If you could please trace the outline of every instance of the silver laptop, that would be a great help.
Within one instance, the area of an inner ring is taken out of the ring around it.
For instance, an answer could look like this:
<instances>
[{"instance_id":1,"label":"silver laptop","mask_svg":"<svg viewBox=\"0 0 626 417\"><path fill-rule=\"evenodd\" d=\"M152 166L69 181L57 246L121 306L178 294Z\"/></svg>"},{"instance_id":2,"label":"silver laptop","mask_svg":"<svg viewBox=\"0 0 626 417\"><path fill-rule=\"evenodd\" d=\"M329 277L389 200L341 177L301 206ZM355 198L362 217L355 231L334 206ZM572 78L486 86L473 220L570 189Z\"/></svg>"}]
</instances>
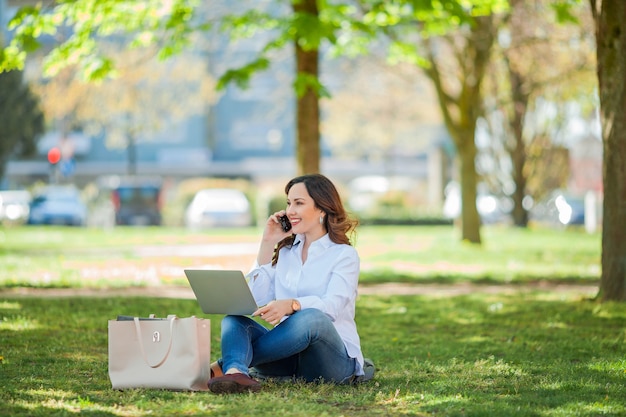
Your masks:
<instances>
[{"instance_id":1,"label":"silver laptop","mask_svg":"<svg viewBox=\"0 0 626 417\"><path fill-rule=\"evenodd\" d=\"M258 309L255 301L242 272L237 270L184 269L184 271L192 289L201 308L204 313L210 314L249 315Z\"/></svg>"}]
</instances>

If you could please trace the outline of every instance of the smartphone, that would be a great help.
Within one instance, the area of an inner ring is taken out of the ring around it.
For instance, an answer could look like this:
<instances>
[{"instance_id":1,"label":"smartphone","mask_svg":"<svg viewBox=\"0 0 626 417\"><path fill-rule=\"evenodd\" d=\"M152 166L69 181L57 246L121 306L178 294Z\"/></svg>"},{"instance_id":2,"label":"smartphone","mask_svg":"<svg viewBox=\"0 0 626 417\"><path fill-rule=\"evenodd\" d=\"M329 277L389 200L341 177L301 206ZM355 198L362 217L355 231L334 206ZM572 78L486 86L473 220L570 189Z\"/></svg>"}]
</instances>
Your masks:
<instances>
[{"instance_id":1,"label":"smartphone","mask_svg":"<svg viewBox=\"0 0 626 417\"><path fill-rule=\"evenodd\" d=\"M283 215L278 218L280 224L284 232L288 232L292 227L291 223L290 223L288 218L287 215Z\"/></svg>"}]
</instances>

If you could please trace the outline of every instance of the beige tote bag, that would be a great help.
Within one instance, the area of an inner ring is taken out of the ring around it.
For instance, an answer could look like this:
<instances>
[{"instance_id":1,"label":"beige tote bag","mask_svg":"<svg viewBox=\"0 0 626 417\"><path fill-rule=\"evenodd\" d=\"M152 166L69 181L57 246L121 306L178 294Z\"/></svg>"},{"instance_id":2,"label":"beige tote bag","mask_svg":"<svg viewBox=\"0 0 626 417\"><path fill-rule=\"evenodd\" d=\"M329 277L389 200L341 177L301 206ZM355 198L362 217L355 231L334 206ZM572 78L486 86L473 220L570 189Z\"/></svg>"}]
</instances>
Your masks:
<instances>
[{"instance_id":1,"label":"beige tote bag","mask_svg":"<svg viewBox=\"0 0 626 417\"><path fill-rule=\"evenodd\" d=\"M121 316L116 320L108 320L109 375L113 389L150 388L173 390L208 390L207 383L210 376L210 320L193 317L183 318L172 316L165 318L155 318L152 314L150 318L142 319L135 317Z\"/></svg>"}]
</instances>

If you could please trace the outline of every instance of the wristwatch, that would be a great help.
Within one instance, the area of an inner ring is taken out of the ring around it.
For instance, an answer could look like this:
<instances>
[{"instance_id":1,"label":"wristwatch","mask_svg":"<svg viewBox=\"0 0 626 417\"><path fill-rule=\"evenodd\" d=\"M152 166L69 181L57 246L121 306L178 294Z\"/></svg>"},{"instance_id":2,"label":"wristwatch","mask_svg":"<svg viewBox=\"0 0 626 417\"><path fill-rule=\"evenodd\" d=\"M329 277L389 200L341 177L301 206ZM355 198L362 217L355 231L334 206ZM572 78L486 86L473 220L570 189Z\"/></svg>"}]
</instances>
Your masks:
<instances>
[{"instance_id":1,"label":"wristwatch","mask_svg":"<svg viewBox=\"0 0 626 417\"><path fill-rule=\"evenodd\" d=\"M293 312L292 314L300 310L301 308L300 302L295 299L292 300L292 305L291 305Z\"/></svg>"}]
</instances>

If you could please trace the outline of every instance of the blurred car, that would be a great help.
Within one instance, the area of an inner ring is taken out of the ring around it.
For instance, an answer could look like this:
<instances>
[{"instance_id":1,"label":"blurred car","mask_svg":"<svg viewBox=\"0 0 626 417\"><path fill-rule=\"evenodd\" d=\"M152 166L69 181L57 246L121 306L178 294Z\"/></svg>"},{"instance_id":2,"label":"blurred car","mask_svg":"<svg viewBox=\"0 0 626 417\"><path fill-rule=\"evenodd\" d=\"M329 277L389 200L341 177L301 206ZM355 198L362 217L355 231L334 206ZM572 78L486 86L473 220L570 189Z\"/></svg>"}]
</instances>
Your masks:
<instances>
[{"instance_id":1,"label":"blurred car","mask_svg":"<svg viewBox=\"0 0 626 417\"><path fill-rule=\"evenodd\" d=\"M499 198L492 194L478 192L476 199L476 207L482 223L488 224L506 223L510 218L509 213L511 208L509 202L504 198ZM462 206L460 185L455 182L451 182L446 186L445 197L443 208L444 217L451 219L455 219L461 216Z\"/></svg>"},{"instance_id":2,"label":"blurred car","mask_svg":"<svg viewBox=\"0 0 626 417\"><path fill-rule=\"evenodd\" d=\"M153 225L157 226L162 224L161 206L162 208L161 194L162 183L160 179L156 178L149 178L134 177L128 178L116 179L114 186L111 187L111 196L115 213L115 223L118 225L131 225L136 226Z\"/></svg>"},{"instance_id":3,"label":"blurred car","mask_svg":"<svg viewBox=\"0 0 626 417\"><path fill-rule=\"evenodd\" d=\"M400 195L409 198L415 183L414 179L408 176L394 175L390 176L372 175L364 175L352 179L348 184L348 189L349 193L348 204L350 210L360 214L378 210L384 205L383 201L391 195Z\"/></svg>"},{"instance_id":4,"label":"blurred car","mask_svg":"<svg viewBox=\"0 0 626 417\"><path fill-rule=\"evenodd\" d=\"M350 209L359 212L364 212L373 209L376 205L379 199L387 193L390 189L390 181L387 177L376 175L368 175L355 178L349 184L349 197L348 202Z\"/></svg>"},{"instance_id":5,"label":"blurred car","mask_svg":"<svg viewBox=\"0 0 626 417\"><path fill-rule=\"evenodd\" d=\"M243 227L252 225L253 219L249 201L243 192L235 189L218 188L220 189L204 189L197 192L185 212L184 222L187 227L192 228L219 227Z\"/></svg>"},{"instance_id":6,"label":"blurred car","mask_svg":"<svg viewBox=\"0 0 626 417\"><path fill-rule=\"evenodd\" d=\"M23 190L10 190L6 191L0 191L0 222L3 224L22 224L27 222L29 216L31 196L30 192Z\"/></svg>"},{"instance_id":7,"label":"blurred car","mask_svg":"<svg viewBox=\"0 0 626 417\"><path fill-rule=\"evenodd\" d=\"M585 225L585 206L584 197L572 195L563 191L557 190L533 207L530 212L530 219L537 222L552 225Z\"/></svg>"},{"instance_id":8,"label":"blurred car","mask_svg":"<svg viewBox=\"0 0 626 417\"><path fill-rule=\"evenodd\" d=\"M34 196L30 204L28 221L27 223L33 225L61 225L82 226L86 224L88 212L86 204L82 200L78 189L72 186L50 186L45 188Z\"/></svg>"}]
</instances>

